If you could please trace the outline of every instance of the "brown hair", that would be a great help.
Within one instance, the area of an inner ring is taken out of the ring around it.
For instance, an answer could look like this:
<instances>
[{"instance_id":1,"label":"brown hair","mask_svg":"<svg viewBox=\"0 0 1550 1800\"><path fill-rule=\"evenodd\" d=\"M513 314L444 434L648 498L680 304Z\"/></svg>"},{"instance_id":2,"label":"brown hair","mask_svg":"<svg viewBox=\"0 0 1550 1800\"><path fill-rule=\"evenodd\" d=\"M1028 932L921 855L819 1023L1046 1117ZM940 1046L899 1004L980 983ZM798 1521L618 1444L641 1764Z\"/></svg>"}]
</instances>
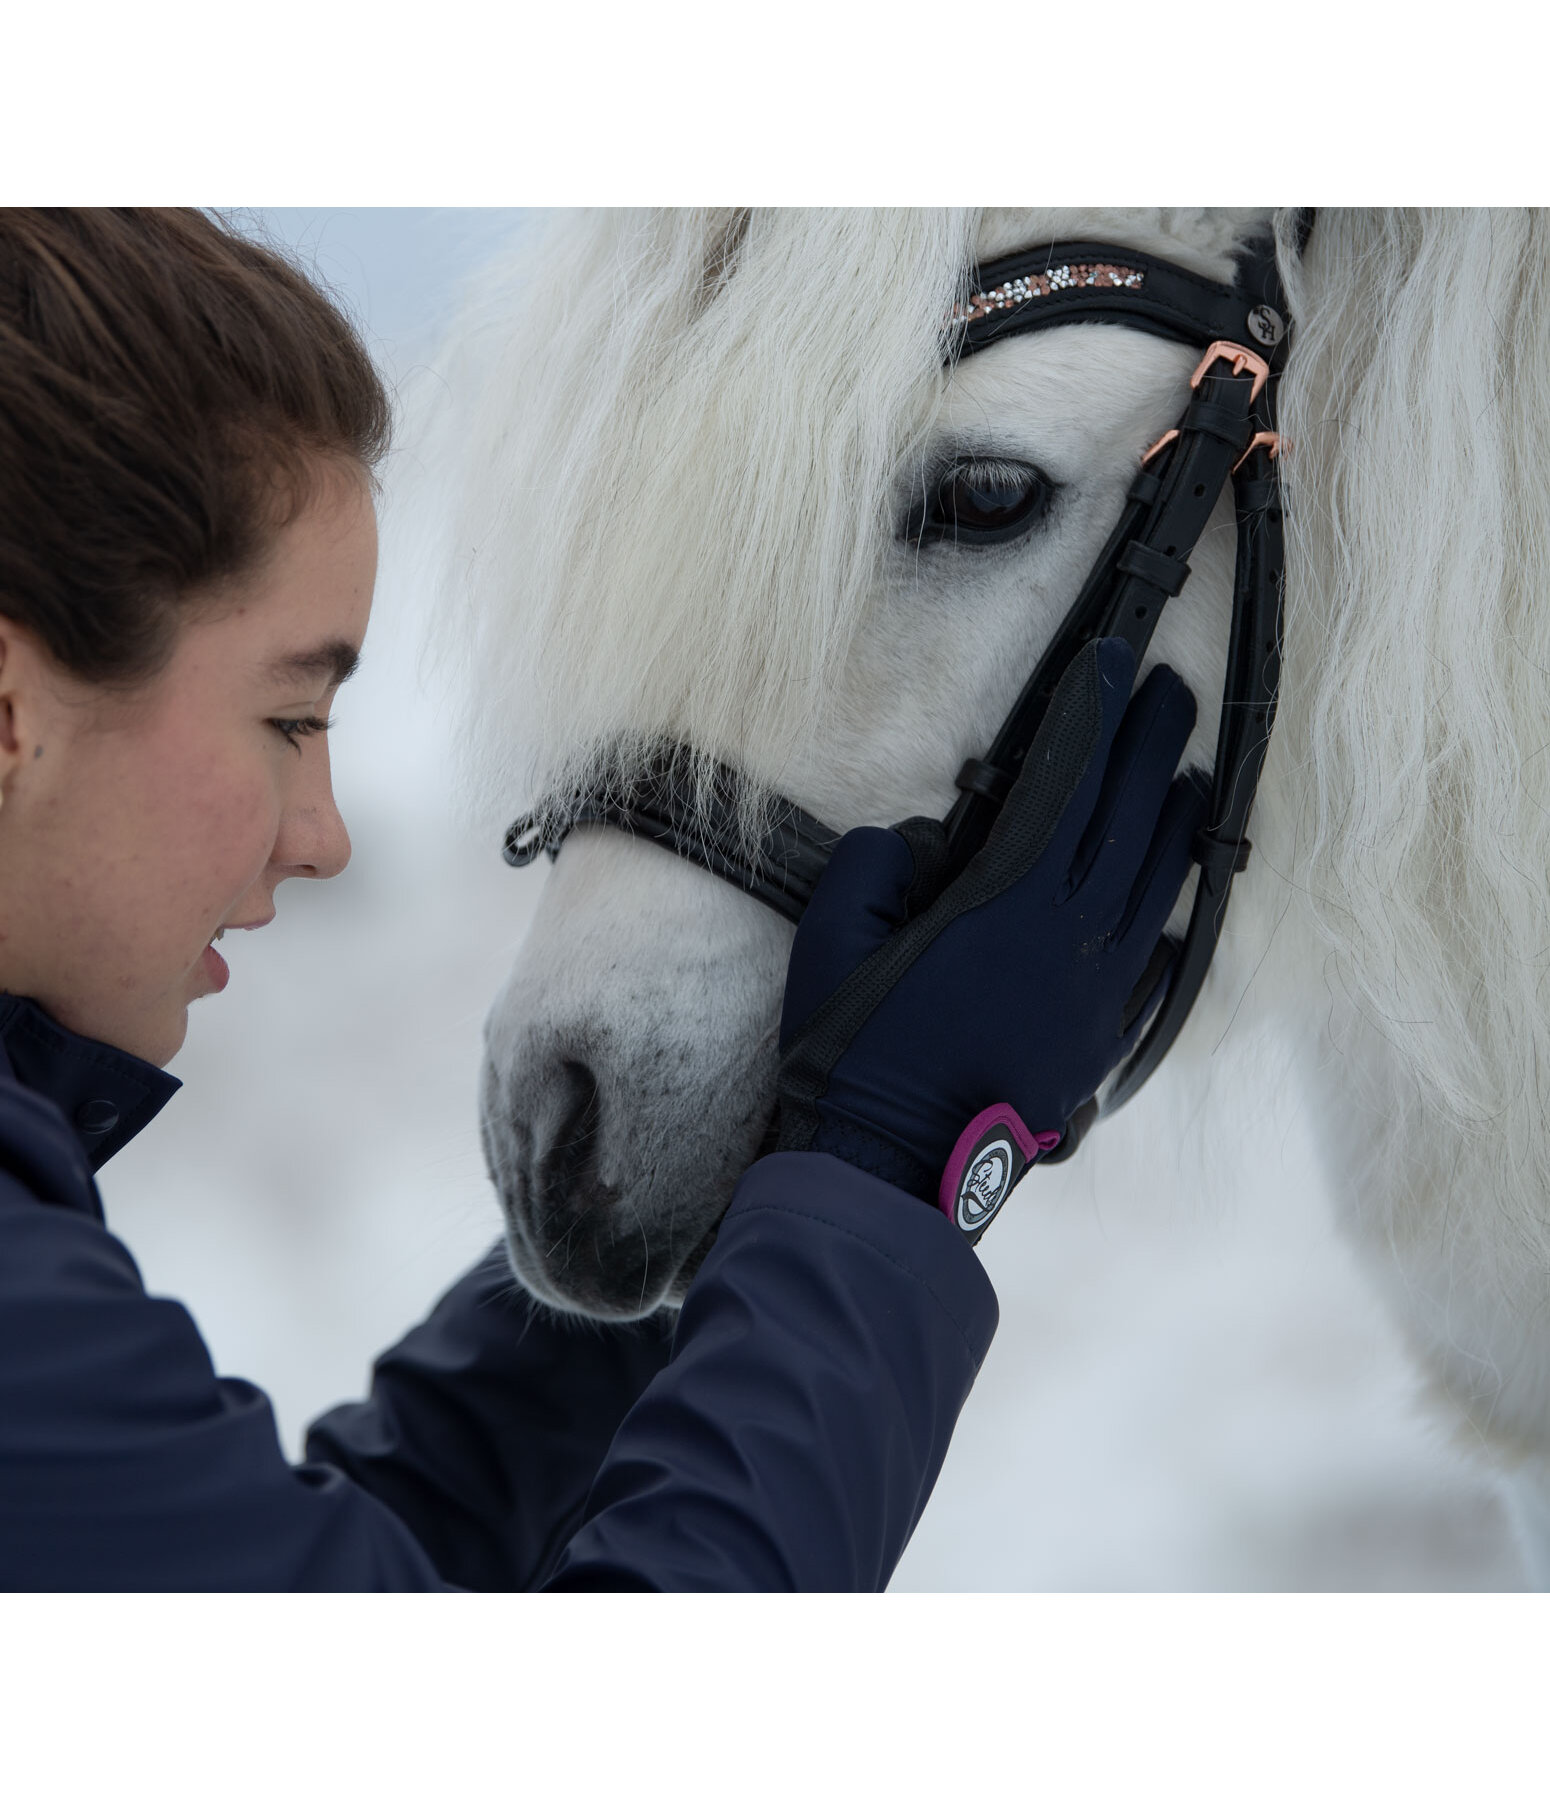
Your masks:
<instances>
[{"instance_id":1,"label":"brown hair","mask_svg":"<svg viewBox=\"0 0 1550 1800\"><path fill-rule=\"evenodd\" d=\"M58 662L82 679L131 682L151 674L170 651L182 604L259 562L279 525L305 507L321 464L350 460L368 472L385 453L392 419L388 396L354 327L331 300L282 257L194 209L0 209L0 612L31 628Z\"/></svg>"}]
</instances>

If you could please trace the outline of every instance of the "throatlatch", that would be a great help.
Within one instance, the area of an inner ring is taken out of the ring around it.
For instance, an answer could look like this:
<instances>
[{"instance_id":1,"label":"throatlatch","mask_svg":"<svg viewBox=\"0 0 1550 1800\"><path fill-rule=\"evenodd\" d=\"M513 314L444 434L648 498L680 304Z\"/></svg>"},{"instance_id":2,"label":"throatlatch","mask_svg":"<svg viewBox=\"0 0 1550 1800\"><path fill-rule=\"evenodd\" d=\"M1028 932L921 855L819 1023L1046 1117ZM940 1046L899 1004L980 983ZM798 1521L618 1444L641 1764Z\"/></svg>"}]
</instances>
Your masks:
<instances>
[{"instance_id":1,"label":"throatlatch","mask_svg":"<svg viewBox=\"0 0 1550 1800\"><path fill-rule=\"evenodd\" d=\"M1065 618L985 754L965 762L956 779L960 795L944 821L951 877L980 847L1020 769L1061 675L1085 643L1121 636L1142 659L1167 603L1178 595L1191 572L1187 560L1229 480L1237 517L1237 554L1229 647L1207 825L1193 845L1200 875L1188 928L1170 969L1169 987L1143 1039L1113 1077L1102 1111L1112 1112L1138 1092L1179 1035L1205 978L1222 929L1232 880L1246 865L1251 846L1245 833L1272 728L1279 682L1283 573L1283 518L1277 462L1276 388L1289 346L1290 322L1270 237L1242 249L1233 286L1211 281L1167 261L1112 245L1061 242L1002 258L975 272L968 297L954 309L954 361L1013 336L1076 322L1123 325L1201 350L1187 407L1175 425L1144 453L1116 525ZM717 769L708 806L689 780L691 752L671 742L623 784L604 786L522 817L505 834L506 862L521 867L546 851L552 858L575 825L604 824L646 837L729 881L796 923L839 836L785 797L772 799L756 858L746 858L737 824L738 771ZM1070 1122L1053 1161L1069 1155L1098 1110L1091 1102Z\"/></svg>"}]
</instances>

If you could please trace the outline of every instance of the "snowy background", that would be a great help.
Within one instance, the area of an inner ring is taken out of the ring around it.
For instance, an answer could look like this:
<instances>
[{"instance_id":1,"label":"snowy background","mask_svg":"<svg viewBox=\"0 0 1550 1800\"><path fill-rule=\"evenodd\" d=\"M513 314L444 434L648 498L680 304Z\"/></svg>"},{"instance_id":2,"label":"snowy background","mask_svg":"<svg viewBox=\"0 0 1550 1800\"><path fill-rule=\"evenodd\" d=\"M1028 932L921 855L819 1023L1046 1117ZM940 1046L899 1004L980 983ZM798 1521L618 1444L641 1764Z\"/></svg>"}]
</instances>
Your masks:
<instances>
[{"instance_id":1,"label":"snowy background","mask_svg":"<svg viewBox=\"0 0 1550 1800\"><path fill-rule=\"evenodd\" d=\"M1519 1566L1492 1489L1422 1406L1398 1340L1334 1233L1304 1120L1269 1045L1251 1063L1218 1072L1219 1098L1237 1102L1234 1142L1213 1147L1209 1181L1169 1114L1178 1101L1163 1077L1063 1169L1046 1171L986 1237L983 1256L1001 1298L1002 1325L934 1498L894 1581L896 1589L1487 1589L1519 1586ZM138 1256L149 1286L190 1304L222 1369L260 1382L272 1396L291 1451L315 1412L362 1391L371 1357L412 1323L499 1232L475 1132L481 1018L519 943L545 877L506 869L493 842L475 841L455 821L447 724L417 678L418 601L388 469L383 576L362 675L341 694L332 744L338 795L356 846L350 869L332 884L287 883L271 930L227 942L233 981L224 996L194 1007L188 1042L172 1068L187 1086L160 1121L104 1172L108 1220ZM425 362L463 277L522 222L513 212L278 209L244 216L293 249L354 308L389 379L400 384Z\"/></svg>"}]
</instances>

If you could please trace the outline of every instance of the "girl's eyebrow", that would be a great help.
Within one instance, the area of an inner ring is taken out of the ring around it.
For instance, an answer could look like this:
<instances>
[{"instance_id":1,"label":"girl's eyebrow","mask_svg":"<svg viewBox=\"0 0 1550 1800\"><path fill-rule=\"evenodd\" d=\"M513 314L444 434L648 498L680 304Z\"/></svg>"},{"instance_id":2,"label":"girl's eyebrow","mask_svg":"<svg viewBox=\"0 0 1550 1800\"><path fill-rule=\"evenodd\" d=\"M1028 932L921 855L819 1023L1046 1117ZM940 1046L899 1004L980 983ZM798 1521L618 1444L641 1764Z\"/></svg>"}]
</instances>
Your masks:
<instances>
[{"instance_id":1,"label":"girl's eyebrow","mask_svg":"<svg viewBox=\"0 0 1550 1800\"><path fill-rule=\"evenodd\" d=\"M275 660L270 666L269 674L277 681L328 676L327 686L336 687L349 680L358 669L360 662L360 650L343 639L330 639L310 649L285 655Z\"/></svg>"}]
</instances>

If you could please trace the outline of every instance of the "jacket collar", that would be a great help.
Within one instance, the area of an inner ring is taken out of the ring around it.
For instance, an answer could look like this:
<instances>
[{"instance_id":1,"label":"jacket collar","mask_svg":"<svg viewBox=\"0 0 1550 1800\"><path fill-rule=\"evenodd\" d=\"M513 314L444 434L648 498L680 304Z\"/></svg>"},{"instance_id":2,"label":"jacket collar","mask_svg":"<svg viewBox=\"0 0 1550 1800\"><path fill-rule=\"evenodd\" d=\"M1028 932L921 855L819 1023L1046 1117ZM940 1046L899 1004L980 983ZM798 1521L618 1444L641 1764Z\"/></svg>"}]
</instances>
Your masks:
<instances>
[{"instance_id":1,"label":"jacket collar","mask_svg":"<svg viewBox=\"0 0 1550 1800\"><path fill-rule=\"evenodd\" d=\"M57 1106L83 1150L94 1174L160 1112L182 1083L161 1069L126 1052L64 1030L29 999L0 994L0 1073Z\"/></svg>"}]
</instances>

